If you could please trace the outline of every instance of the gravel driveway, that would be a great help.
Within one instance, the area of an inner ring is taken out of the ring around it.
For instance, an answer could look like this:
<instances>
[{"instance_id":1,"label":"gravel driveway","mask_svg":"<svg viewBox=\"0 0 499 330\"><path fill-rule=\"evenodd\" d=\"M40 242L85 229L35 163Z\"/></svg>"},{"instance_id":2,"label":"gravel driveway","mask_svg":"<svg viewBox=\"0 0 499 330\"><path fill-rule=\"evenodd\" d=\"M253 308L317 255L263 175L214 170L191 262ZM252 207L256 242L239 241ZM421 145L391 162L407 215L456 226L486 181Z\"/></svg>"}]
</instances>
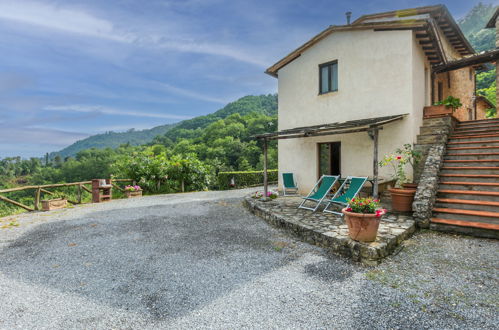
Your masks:
<instances>
[{"instance_id":1,"label":"gravel driveway","mask_svg":"<svg viewBox=\"0 0 499 330\"><path fill-rule=\"evenodd\" d=\"M166 328L178 329L205 328L233 329L240 328L334 328L338 329L425 328L457 328L461 329L494 328L499 324L498 310L499 241L422 232L405 242L403 250L376 268L366 268L313 246L298 241L247 212L241 205L241 197L250 190L226 191L155 196L88 205L58 211L17 216L2 221L20 223L19 227L0 229L0 329L143 329Z\"/></svg>"}]
</instances>

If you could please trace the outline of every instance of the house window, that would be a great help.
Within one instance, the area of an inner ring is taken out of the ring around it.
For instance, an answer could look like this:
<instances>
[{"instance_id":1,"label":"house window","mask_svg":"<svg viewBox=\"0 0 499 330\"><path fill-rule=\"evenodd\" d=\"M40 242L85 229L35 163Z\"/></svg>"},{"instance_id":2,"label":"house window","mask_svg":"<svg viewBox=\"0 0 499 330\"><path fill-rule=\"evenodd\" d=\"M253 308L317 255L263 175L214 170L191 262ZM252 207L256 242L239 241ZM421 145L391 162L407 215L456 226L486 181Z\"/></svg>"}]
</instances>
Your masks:
<instances>
[{"instance_id":1,"label":"house window","mask_svg":"<svg viewBox=\"0 0 499 330\"><path fill-rule=\"evenodd\" d=\"M324 94L329 92L338 91L338 63L339 62L335 61L330 62L319 65L319 94Z\"/></svg>"}]
</instances>

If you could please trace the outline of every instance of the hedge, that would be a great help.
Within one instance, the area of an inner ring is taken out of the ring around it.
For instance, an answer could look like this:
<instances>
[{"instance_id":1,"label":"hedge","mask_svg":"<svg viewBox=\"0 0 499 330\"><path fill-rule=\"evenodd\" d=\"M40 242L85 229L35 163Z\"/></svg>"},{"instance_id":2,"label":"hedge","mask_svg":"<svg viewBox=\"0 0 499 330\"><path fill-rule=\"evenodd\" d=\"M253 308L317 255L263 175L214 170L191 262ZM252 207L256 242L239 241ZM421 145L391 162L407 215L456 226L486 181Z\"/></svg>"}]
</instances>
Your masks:
<instances>
[{"instance_id":1,"label":"hedge","mask_svg":"<svg viewBox=\"0 0 499 330\"><path fill-rule=\"evenodd\" d=\"M220 172L217 177L217 183L218 189L239 188L254 186L263 184L263 171L235 171L233 172ZM278 180L278 169L268 170L268 183L276 183ZM231 184L232 178L234 179L234 184Z\"/></svg>"}]
</instances>

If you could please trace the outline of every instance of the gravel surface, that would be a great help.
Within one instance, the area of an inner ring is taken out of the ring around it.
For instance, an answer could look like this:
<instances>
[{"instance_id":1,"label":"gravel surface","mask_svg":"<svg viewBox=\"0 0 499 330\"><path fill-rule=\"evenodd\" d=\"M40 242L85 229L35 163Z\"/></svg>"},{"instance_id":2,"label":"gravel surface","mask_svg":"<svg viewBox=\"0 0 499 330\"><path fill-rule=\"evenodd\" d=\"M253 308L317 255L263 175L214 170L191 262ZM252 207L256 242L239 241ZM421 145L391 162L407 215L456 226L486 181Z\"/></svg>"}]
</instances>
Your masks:
<instances>
[{"instance_id":1,"label":"gravel surface","mask_svg":"<svg viewBox=\"0 0 499 330\"><path fill-rule=\"evenodd\" d=\"M298 241L247 212L241 205L241 197L251 190L226 191L155 196L88 205L53 212L24 215L0 219L5 223L15 222L20 226L0 230L0 329L125 329L258 328L415 329L429 328L492 329L499 325L498 310L499 241L422 232L405 242L401 251L378 267L368 268L331 254L321 249Z\"/></svg>"}]
</instances>

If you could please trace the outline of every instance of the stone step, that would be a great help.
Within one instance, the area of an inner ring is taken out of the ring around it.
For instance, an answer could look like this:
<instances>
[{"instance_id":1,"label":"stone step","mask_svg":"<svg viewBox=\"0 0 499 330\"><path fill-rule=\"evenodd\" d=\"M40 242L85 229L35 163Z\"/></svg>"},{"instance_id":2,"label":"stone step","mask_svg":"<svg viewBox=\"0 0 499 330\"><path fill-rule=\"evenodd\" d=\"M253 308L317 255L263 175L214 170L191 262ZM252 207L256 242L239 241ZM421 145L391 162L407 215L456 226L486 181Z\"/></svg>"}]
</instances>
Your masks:
<instances>
[{"instance_id":1,"label":"stone step","mask_svg":"<svg viewBox=\"0 0 499 330\"><path fill-rule=\"evenodd\" d=\"M488 153L490 152L495 153L495 152L499 153L499 145L495 146L478 146L458 147L447 147L447 153L460 154L475 153L479 153L483 152L484 153Z\"/></svg>"},{"instance_id":2,"label":"stone step","mask_svg":"<svg viewBox=\"0 0 499 330\"><path fill-rule=\"evenodd\" d=\"M455 159L453 160L444 160L444 166L463 167L499 167L499 159L489 159L473 160L469 160Z\"/></svg>"},{"instance_id":3,"label":"stone step","mask_svg":"<svg viewBox=\"0 0 499 330\"><path fill-rule=\"evenodd\" d=\"M499 192L499 182L491 182L463 181L443 181L439 183L439 188L445 190L455 190L476 191L484 191Z\"/></svg>"},{"instance_id":4,"label":"stone step","mask_svg":"<svg viewBox=\"0 0 499 330\"><path fill-rule=\"evenodd\" d=\"M487 182L494 183L499 182L499 174L480 174L456 172L448 171L452 173L440 173L439 176L441 181L462 182Z\"/></svg>"},{"instance_id":5,"label":"stone step","mask_svg":"<svg viewBox=\"0 0 499 330\"><path fill-rule=\"evenodd\" d=\"M499 202L499 192L491 191L472 191L468 190L446 189L442 189L440 186L437 192L437 198L454 199L463 199L484 201L488 201Z\"/></svg>"},{"instance_id":6,"label":"stone step","mask_svg":"<svg viewBox=\"0 0 499 330\"><path fill-rule=\"evenodd\" d=\"M484 211L499 212L499 202L491 201L485 201L462 199L440 198L436 198L435 208L440 208L463 209L480 211Z\"/></svg>"},{"instance_id":7,"label":"stone step","mask_svg":"<svg viewBox=\"0 0 499 330\"><path fill-rule=\"evenodd\" d=\"M457 140L455 141L449 141L447 144L448 147L471 147L476 146L483 147L490 146L494 147L495 146L499 146L499 140L485 140L469 141L465 141Z\"/></svg>"},{"instance_id":8,"label":"stone step","mask_svg":"<svg viewBox=\"0 0 499 330\"><path fill-rule=\"evenodd\" d=\"M459 126L459 125L453 130L456 131L467 131L472 130L491 129L499 129L499 123L495 123L497 124L487 124L472 126Z\"/></svg>"},{"instance_id":9,"label":"stone step","mask_svg":"<svg viewBox=\"0 0 499 330\"><path fill-rule=\"evenodd\" d=\"M455 130L453 131L453 135L465 136L474 135L493 134L499 134L499 129L486 128L484 129L464 130Z\"/></svg>"},{"instance_id":10,"label":"stone step","mask_svg":"<svg viewBox=\"0 0 499 330\"><path fill-rule=\"evenodd\" d=\"M421 126L420 129L420 135L426 135L445 134L449 134L450 132L450 127L442 126Z\"/></svg>"},{"instance_id":11,"label":"stone step","mask_svg":"<svg viewBox=\"0 0 499 330\"><path fill-rule=\"evenodd\" d=\"M435 134L421 135L421 134L417 136L417 144L423 144L421 145L427 144L444 143L448 140L447 139L446 135L439 134Z\"/></svg>"},{"instance_id":12,"label":"stone step","mask_svg":"<svg viewBox=\"0 0 499 330\"><path fill-rule=\"evenodd\" d=\"M484 211L470 210L459 209L443 208L433 208L433 217L444 219L451 219L465 221L475 223L480 223L496 225L499 230L499 212Z\"/></svg>"},{"instance_id":13,"label":"stone step","mask_svg":"<svg viewBox=\"0 0 499 330\"><path fill-rule=\"evenodd\" d=\"M496 239L499 238L499 225L485 223L465 221L460 220L456 219L446 218L439 218L435 217L431 218L430 225L430 229L434 230L457 233L476 236L481 237L492 238Z\"/></svg>"},{"instance_id":14,"label":"stone step","mask_svg":"<svg viewBox=\"0 0 499 330\"><path fill-rule=\"evenodd\" d=\"M473 142L477 142L487 140L495 140L499 138L499 134L478 134L474 135L451 135L449 138L449 142L453 143L454 142L468 142L472 141Z\"/></svg>"},{"instance_id":15,"label":"stone step","mask_svg":"<svg viewBox=\"0 0 499 330\"><path fill-rule=\"evenodd\" d=\"M460 127L477 125L488 124L493 124L498 123L499 125L499 118L494 118L492 119L485 119L481 120L465 121L461 122L457 125Z\"/></svg>"},{"instance_id":16,"label":"stone step","mask_svg":"<svg viewBox=\"0 0 499 330\"><path fill-rule=\"evenodd\" d=\"M482 174L460 173L440 173L439 176L442 181L447 181L476 182L489 182L493 183L495 182L499 182L499 174Z\"/></svg>"},{"instance_id":17,"label":"stone step","mask_svg":"<svg viewBox=\"0 0 499 330\"><path fill-rule=\"evenodd\" d=\"M499 152L470 152L468 153L447 153L444 157L445 160L478 160L491 159L495 159L499 158Z\"/></svg>"},{"instance_id":18,"label":"stone step","mask_svg":"<svg viewBox=\"0 0 499 330\"><path fill-rule=\"evenodd\" d=\"M440 169L440 174L499 174L499 167L485 166L445 166Z\"/></svg>"}]
</instances>

